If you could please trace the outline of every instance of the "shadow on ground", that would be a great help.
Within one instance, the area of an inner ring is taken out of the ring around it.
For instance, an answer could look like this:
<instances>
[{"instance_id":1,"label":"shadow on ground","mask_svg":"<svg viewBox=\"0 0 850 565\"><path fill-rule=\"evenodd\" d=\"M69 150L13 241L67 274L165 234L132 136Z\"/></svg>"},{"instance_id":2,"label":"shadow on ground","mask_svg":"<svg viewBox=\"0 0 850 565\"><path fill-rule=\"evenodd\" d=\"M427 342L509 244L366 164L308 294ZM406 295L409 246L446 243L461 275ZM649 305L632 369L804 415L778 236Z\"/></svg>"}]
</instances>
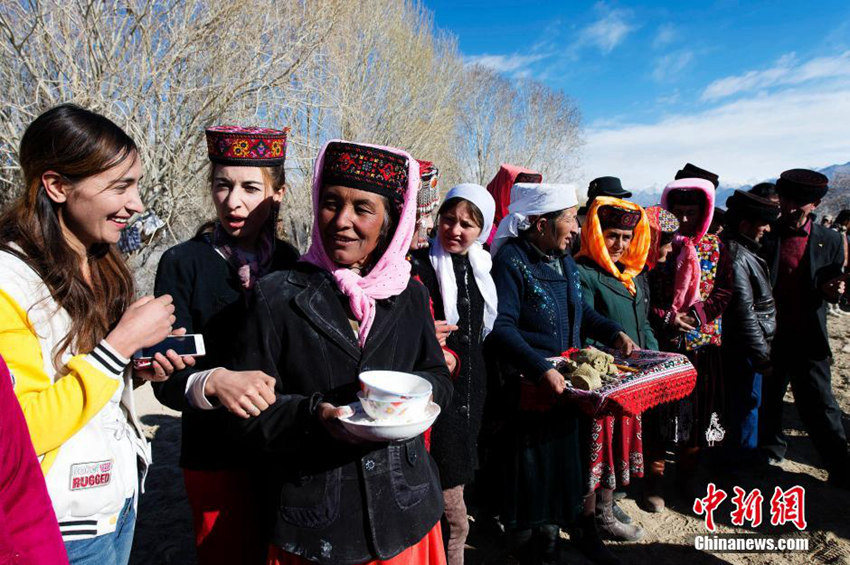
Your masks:
<instances>
[{"instance_id":1,"label":"shadow on ground","mask_svg":"<svg viewBox=\"0 0 850 565\"><path fill-rule=\"evenodd\" d=\"M632 500L625 500L622 505L650 533L642 543L611 543L610 548L625 564L642 565L684 564L689 565L796 563L850 564L850 554L845 540L850 539L850 522L847 517L850 506L850 492L826 485L818 456L803 429L793 404L786 402L784 420L790 443L787 456L790 469L767 467L733 471L737 466L714 450L703 457L693 494L705 497L706 483L713 482L732 496L734 485L749 491L758 487L765 498L763 524L756 530L738 529L739 532L784 535L796 532L794 526L770 527L769 501L775 487L785 489L797 485L805 487L810 554L790 561L783 554L751 555L710 554L693 549L693 535L706 533L701 521L692 511L693 497L677 496L670 480L667 498L670 507L664 515L648 514L637 509ZM131 565L192 565L196 564L191 516L186 497L181 470L178 465L181 428L179 417L150 414L142 419L152 438L155 464L148 475L145 494L141 498ZM482 519L472 523L466 560L469 565L513 565L518 562L504 552L498 531ZM559 562L580 565L590 564L565 538ZM728 499L715 515L716 522L729 532L731 504ZM640 496L640 482L636 480L630 492L632 498ZM675 475L675 465L671 465L671 475Z\"/></svg>"},{"instance_id":2,"label":"shadow on ground","mask_svg":"<svg viewBox=\"0 0 850 565\"><path fill-rule=\"evenodd\" d=\"M145 492L140 498L137 524L130 565L194 565L196 561L191 513L186 497L182 472L179 467L181 420L177 417L162 415L149 415L142 418L143 424L153 432L152 445L154 465L150 468L146 481Z\"/></svg>"}]
</instances>

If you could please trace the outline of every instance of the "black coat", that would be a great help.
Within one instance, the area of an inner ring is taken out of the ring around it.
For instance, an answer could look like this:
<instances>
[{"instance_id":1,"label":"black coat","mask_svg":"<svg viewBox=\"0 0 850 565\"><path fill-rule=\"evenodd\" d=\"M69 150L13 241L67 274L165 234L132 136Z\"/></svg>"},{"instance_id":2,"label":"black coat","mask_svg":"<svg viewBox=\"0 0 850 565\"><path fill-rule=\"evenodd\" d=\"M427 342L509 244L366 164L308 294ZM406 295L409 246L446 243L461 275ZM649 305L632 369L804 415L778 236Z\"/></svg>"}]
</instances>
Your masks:
<instances>
[{"instance_id":1,"label":"black coat","mask_svg":"<svg viewBox=\"0 0 850 565\"><path fill-rule=\"evenodd\" d=\"M185 327L188 333L203 333L207 351L212 352L233 339L233 320L243 314L245 304L243 288L236 271L211 245L205 233L167 250L160 259L155 280L155 295L170 294L174 301L176 322L174 328ZM246 452L240 442L225 441L228 419L223 408L212 411L197 410L190 407L185 399L185 388L189 376L198 369L192 368L175 373L164 383L152 383L155 394L159 401L171 408L182 412L181 467L197 470L211 470L243 468L248 465ZM280 270L293 265L299 257L297 250L288 243L277 240L271 270ZM201 365L210 366L204 358L198 358Z\"/></svg>"},{"instance_id":2,"label":"black coat","mask_svg":"<svg viewBox=\"0 0 850 565\"><path fill-rule=\"evenodd\" d=\"M739 358L739 362L728 368L731 370L748 362L757 367L763 366L769 363L771 351L771 343L776 331L776 311L768 269L764 260L757 255L760 246L754 241L739 236L725 242L732 266L733 295L722 317L724 338L722 347Z\"/></svg>"},{"instance_id":3,"label":"black coat","mask_svg":"<svg viewBox=\"0 0 850 565\"><path fill-rule=\"evenodd\" d=\"M469 483L473 478L477 466L478 440L486 395L487 377L483 353L484 300L477 286L468 257L461 255L451 255L458 288L458 329L447 338L446 345L457 354L460 360L459 373L453 382L454 390L452 401L433 428L431 439L431 454L439 468L442 487L446 489ZM413 253L412 258L413 269L429 292L433 303L435 320L446 320L445 312L438 278L429 258L429 249L424 249Z\"/></svg>"},{"instance_id":4,"label":"black coat","mask_svg":"<svg viewBox=\"0 0 850 565\"><path fill-rule=\"evenodd\" d=\"M799 297L807 314L802 327L786 328L777 326L777 333L792 332L797 336L799 348L793 354L805 353L809 359L825 359L831 355L826 320L826 302L821 289L823 285L841 274L844 260L843 235L813 222L806 249L799 267L808 268L807 287L804 294ZM780 256L779 229L766 235L763 240L761 254L770 270L771 286L776 287ZM783 306L780 302L777 307L780 311Z\"/></svg>"},{"instance_id":5,"label":"black coat","mask_svg":"<svg viewBox=\"0 0 850 565\"><path fill-rule=\"evenodd\" d=\"M330 274L311 265L299 262L292 270L271 274L257 283L245 323L238 332L234 350L225 364L236 370L262 370L276 379L277 402L259 416L245 421L231 415L231 423L250 445L258 446L277 458L270 470L273 495L268 498L276 504L272 542L285 550L323 564L345 565L390 558L418 542L439 521L444 507L436 466L425 449L423 436L401 443L356 446L333 439L318 422L314 411L321 400L340 405L355 402L359 373L372 368L416 373L432 382L434 399L444 410L451 400L451 383L441 347L436 339L427 293L419 282L412 280L400 295L376 302L377 315L365 346L361 351L349 321L348 304Z\"/></svg>"}]
</instances>

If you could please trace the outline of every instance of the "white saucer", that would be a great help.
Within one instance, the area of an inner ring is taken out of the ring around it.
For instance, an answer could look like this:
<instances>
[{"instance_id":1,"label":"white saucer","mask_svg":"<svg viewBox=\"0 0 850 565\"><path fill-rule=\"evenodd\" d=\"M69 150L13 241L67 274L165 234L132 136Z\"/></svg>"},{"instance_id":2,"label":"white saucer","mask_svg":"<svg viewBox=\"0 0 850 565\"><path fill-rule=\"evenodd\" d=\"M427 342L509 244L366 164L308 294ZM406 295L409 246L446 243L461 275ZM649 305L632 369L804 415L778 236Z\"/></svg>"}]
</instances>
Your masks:
<instances>
[{"instance_id":1,"label":"white saucer","mask_svg":"<svg viewBox=\"0 0 850 565\"><path fill-rule=\"evenodd\" d=\"M395 422L377 421L368 416L362 408L361 404L357 402L349 405L354 412L352 416L339 418L344 427L351 433L359 438L369 441L382 442L408 440L421 434L431 426L439 415L441 410L438 404L431 402L425 409L425 414L423 418L416 421L409 421Z\"/></svg>"}]
</instances>

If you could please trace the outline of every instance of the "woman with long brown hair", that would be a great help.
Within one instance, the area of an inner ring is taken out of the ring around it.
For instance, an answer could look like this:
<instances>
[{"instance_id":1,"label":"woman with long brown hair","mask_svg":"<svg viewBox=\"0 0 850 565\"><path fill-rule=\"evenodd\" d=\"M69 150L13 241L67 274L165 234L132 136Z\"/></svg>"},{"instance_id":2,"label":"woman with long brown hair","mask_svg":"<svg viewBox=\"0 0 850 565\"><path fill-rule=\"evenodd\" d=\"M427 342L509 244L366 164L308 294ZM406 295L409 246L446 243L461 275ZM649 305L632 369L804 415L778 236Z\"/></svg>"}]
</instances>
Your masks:
<instances>
[{"instance_id":1,"label":"woman with long brown hair","mask_svg":"<svg viewBox=\"0 0 850 565\"><path fill-rule=\"evenodd\" d=\"M150 452L134 410L128 358L138 349L156 344L171 334L174 317L170 297L145 297L133 303L134 288L132 275L115 249L121 230L132 215L144 209L138 192L141 167L137 147L131 138L108 118L68 103L48 110L31 123L22 137L19 154L25 191L0 218L0 351L15 378L14 390L22 408L43 471L71 564L127 564L132 543L139 474L150 460ZM171 352L168 357L172 368L182 368L185 362Z\"/></svg>"}]
</instances>

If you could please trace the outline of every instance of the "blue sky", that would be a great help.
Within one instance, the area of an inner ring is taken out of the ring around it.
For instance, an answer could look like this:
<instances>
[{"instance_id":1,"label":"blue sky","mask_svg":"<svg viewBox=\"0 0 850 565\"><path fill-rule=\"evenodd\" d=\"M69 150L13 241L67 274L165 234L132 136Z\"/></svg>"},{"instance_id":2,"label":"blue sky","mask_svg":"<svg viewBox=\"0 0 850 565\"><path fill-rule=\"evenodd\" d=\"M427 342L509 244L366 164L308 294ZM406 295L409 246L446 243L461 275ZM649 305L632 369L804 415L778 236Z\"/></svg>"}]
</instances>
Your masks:
<instances>
[{"instance_id":1,"label":"blue sky","mask_svg":"<svg viewBox=\"0 0 850 565\"><path fill-rule=\"evenodd\" d=\"M777 176L782 169L800 166L817 167L850 161L850 2L844 0L761 2L712 1L617 2L425 0L438 27L456 35L464 58L493 68L520 81L529 76L571 95L581 107L585 129L582 168L572 176L580 182L609 173L620 177L633 188L660 188L687 159L719 173L728 184L742 184Z\"/></svg>"}]
</instances>

